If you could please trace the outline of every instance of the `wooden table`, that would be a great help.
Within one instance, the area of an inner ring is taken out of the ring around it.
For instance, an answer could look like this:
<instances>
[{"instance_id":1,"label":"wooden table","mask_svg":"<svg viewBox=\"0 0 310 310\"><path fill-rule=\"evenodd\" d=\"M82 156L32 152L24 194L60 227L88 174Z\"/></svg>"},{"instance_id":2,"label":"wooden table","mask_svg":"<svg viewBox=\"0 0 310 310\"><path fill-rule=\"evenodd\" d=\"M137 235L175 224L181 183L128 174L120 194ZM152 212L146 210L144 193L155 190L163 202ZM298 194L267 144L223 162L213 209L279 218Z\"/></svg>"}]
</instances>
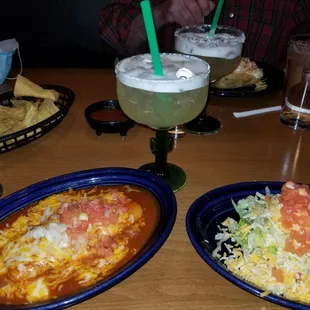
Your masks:
<instances>
[{"instance_id":1,"label":"wooden table","mask_svg":"<svg viewBox=\"0 0 310 310\"><path fill-rule=\"evenodd\" d=\"M169 156L169 161L178 164L188 173L188 184L184 189L176 194L178 205L178 214L175 226L171 235L166 243L150 262L125 281L104 293L71 309L122 309L126 310L145 309L151 310L168 309L240 309L271 310L279 307L251 295L231 284L208 267L191 246L185 230L185 216L190 205L199 196L216 187L235 182L259 180L295 180L299 182L310 182L310 167L309 163L310 145L310 131L294 131L280 123L278 112L236 120L231 112L282 104L280 93L260 98L248 98L228 99L212 97L208 110L222 122L223 127L219 133L209 136L188 135L177 141L175 149ZM130 130L128 136L123 138L116 134L97 137L88 125L84 117L84 110L89 104L105 99L116 98L115 80L113 71L103 70L69 69L25 70L26 76L36 82L43 84L58 84L71 88L76 94L76 100L68 115L58 127L45 136L21 148L0 156L0 180L4 187L4 196L33 183L62 174L92 168L115 166L136 168L154 159L149 149L149 139L154 133L149 129L137 126Z\"/></svg>"}]
</instances>

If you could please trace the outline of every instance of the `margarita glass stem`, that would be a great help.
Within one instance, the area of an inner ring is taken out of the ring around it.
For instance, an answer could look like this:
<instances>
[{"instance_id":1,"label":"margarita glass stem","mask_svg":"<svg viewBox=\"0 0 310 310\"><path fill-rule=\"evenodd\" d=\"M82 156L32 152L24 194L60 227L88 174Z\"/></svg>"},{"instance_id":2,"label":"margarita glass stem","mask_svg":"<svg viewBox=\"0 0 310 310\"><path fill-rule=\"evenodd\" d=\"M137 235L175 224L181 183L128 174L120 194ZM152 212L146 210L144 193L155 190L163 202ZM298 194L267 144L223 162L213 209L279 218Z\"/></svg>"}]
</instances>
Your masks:
<instances>
[{"instance_id":1,"label":"margarita glass stem","mask_svg":"<svg viewBox=\"0 0 310 310\"><path fill-rule=\"evenodd\" d=\"M168 132L172 128L160 129L156 130L156 138L152 137L150 141L150 147L152 152L155 156L155 162L145 164L139 168L148 171L160 177L165 180L174 192L181 190L185 185L187 180L186 175L183 169L176 165L167 162L167 157L169 152L171 152L174 146L174 141L173 137L169 136Z\"/></svg>"},{"instance_id":2,"label":"margarita glass stem","mask_svg":"<svg viewBox=\"0 0 310 310\"><path fill-rule=\"evenodd\" d=\"M156 138L152 137L150 141L150 147L152 152L155 156L155 169L154 173L159 176L164 177L166 177L169 172L167 168L167 161L168 153L172 151L174 145L174 141L172 137L169 137L168 132L168 130L156 130Z\"/></svg>"}]
</instances>

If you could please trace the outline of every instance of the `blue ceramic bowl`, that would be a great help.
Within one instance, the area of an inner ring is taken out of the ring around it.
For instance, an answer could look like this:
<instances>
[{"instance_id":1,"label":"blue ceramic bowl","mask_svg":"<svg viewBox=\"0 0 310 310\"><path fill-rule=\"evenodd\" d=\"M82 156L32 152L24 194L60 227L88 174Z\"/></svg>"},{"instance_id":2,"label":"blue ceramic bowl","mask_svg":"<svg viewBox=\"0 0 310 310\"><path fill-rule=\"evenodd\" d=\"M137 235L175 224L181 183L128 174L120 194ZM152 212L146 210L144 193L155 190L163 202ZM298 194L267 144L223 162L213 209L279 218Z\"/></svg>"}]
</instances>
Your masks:
<instances>
[{"instance_id":1,"label":"blue ceramic bowl","mask_svg":"<svg viewBox=\"0 0 310 310\"><path fill-rule=\"evenodd\" d=\"M140 268L159 250L166 240L171 232L175 221L177 210L176 200L174 194L170 188L161 178L157 177L150 173L139 170L124 168L107 168L82 171L69 174L53 178L30 186L8 196L0 201L0 221L20 209L46 197L67 190L70 186L74 189L79 189L105 185L135 185L144 188L153 194L157 199L160 205L160 218L157 226L151 238L141 251L130 261L107 278L100 282L77 294L47 302L21 306L9 306L12 309L38 309L42 310L61 309L68 307L86 300L107 290L122 281L128 277ZM0 305L0 309L9 309L4 305Z\"/></svg>"},{"instance_id":2,"label":"blue ceramic bowl","mask_svg":"<svg viewBox=\"0 0 310 310\"><path fill-rule=\"evenodd\" d=\"M193 203L188 211L186 218L186 227L189 238L195 249L204 261L213 269L222 276L234 284L246 291L254 295L259 296L263 291L238 277L233 275L223 264L216 259L212 257L212 253L216 246L215 236L218 231L217 225L223 222L227 217L231 217L237 220L240 219L232 204L231 199L237 201L250 195L255 195L256 192L264 193L267 185L273 194L280 193L283 182L245 182L224 186L210 191L199 198ZM310 309L310 305L296 302L274 295L268 295L263 298L269 301L291 309L296 309L303 310Z\"/></svg>"}]
</instances>

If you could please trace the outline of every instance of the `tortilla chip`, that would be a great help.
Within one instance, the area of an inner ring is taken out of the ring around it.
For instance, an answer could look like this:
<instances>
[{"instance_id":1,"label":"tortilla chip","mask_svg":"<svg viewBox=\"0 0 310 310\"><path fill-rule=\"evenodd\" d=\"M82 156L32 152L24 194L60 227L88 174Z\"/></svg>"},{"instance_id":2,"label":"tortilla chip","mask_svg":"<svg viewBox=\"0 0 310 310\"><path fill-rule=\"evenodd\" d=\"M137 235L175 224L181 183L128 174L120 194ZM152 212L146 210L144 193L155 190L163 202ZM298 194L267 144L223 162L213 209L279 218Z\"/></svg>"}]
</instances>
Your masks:
<instances>
[{"instance_id":1,"label":"tortilla chip","mask_svg":"<svg viewBox=\"0 0 310 310\"><path fill-rule=\"evenodd\" d=\"M51 99L45 99L44 101L40 103L38 110L37 118L37 122L43 121L44 120L53 115L59 111L59 109L54 103Z\"/></svg>"},{"instance_id":2,"label":"tortilla chip","mask_svg":"<svg viewBox=\"0 0 310 310\"><path fill-rule=\"evenodd\" d=\"M29 96L37 98L46 99L50 99L54 101L57 101L59 97L59 93L53 90L49 90L41 88L40 86L32 82L24 77L18 74L14 89L14 96L16 97Z\"/></svg>"},{"instance_id":3,"label":"tortilla chip","mask_svg":"<svg viewBox=\"0 0 310 310\"><path fill-rule=\"evenodd\" d=\"M240 72L241 73L236 73L230 74L221 78L220 80L216 81L212 87L215 87L221 89L227 89L238 88L243 87L249 85L254 85L257 81L257 79L250 75L249 74Z\"/></svg>"},{"instance_id":4,"label":"tortilla chip","mask_svg":"<svg viewBox=\"0 0 310 310\"><path fill-rule=\"evenodd\" d=\"M39 86L19 75L16 82L14 92L15 97L25 97L23 96L39 98L33 102L21 99L11 99L10 101L14 107L0 106L0 137L13 133L34 125L48 118L58 112L59 108L53 103L59 99L59 94L52 90L44 90Z\"/></svg>"},{"instance_id":5,"label":"tortilla chip","mask_svg":"<svg viewBox=\"0 0 310 310\"><path fill-rule=\"evenodd\" d=\"M1 106L0 104L0 122L1 122L7 119L14 119L18 121L22 121L26 113L24 108L22 107L11 107Z\"/></svg>"},{"instance_id":6,"label":"tortilla chip","mask_svg":"<svg viewBox=\"0 0 310 310\"><path fill-rule=\"evenodd\" d=\"M38 111L36 107L34 106L32 102L28 101L25 101L25 105L26 113L24 118L22 122L23 125L25 125L25 127L29 127L35 124L36 124L36 120Z\"/></svg>"},{"instance_id":7,"label":"tortilla chip","mask_svg":"<svg viewBox=\"0 0 310 310\"><path fill-rule=\"evenodd\" d=\"M28 102L31 102L37 110L39 106L39 101L34 102L26 100L12 99L9 101L15 106L13 107L19 108L23 108L25 111L26 114L26 109L28 105Z\"/></svg>"},{"instance_id":8,"label":"tortilla chip","mask_svg":"<svg viewBox=\"0 0 310 310\"><path fill-rule=\"evenodd\" d=\"M1 137L14 133L23 129L26 128L21 122L14 119L5 119L7 120L2 120L0 123L0 137Z\"/></svg>"},{"instance_id":9,"label":"tortilla chip","mask_svg":"<svg viewBox=\"0 0 310 310\"><path fill-rule=\"evenodd\" d=\"M259 85L260 89L264 86L262 83L263 72L262 69L258 68L255 62L251 61L247 58L242 58L237 68L231 73L222 77L214 83L213 82L212 87L220 89L231 89L254 85Z\"/></svg>"},{"instance_id":10,"label":"tortilla chip","mask_svg":"<svg viewBox=\"0 0 310 310\"><path fill-rule=\"evenodd\" d=\"M0 136L2 136L6 135L6 132L11 129L15 125L17 121L13 119L5 119L0 122Z\"/></svg>"},{"instance_id":11,"label":"tortilla chip","mask_svg":"<svg viewBox=\"0 0 310 310\"><path fill-rule=\"evenodd\" d=\"M53 100L49 99L42 101L33 102L25 100L14 100L14 99L10 101L13 103L14 107L6 107L0 106L0 136L4 136L13 133L31 126L36 124L44 120L58 112L59 108L54 104Z\"/></svg>"}]
</instances>

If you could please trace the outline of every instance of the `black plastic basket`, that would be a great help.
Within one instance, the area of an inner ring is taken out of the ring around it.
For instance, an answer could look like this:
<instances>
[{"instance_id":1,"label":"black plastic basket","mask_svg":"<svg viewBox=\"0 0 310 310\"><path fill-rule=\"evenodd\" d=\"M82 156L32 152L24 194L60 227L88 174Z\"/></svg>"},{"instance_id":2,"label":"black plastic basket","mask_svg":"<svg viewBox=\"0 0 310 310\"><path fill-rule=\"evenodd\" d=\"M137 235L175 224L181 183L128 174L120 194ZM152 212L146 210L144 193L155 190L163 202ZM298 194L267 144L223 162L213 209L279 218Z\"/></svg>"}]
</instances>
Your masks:
<instances>
[{"instance_id":1,"label":"black plastic basket","mask_svg":"<svg viewBox=\"0 0 310 310\"><path fill-rule=\"evenodd\" d=\"M60 94L58 101L54 103L59 108L58 112L46 119L32 126L17 132L1 137L0 138L0 154L7 152L22 146L30 142L35 140L44 135L57 126L61 122L68 112L75 99L75 95L73 91L65 87L57 85L43 85L42 87L46 89L52 89L56 91ZM7 92L7 93L0 95L0 105L6 106L10 106L10 100L14 98L13 92ZM32 100L36 98L31 97L24 97L21 99L25 99Z\"/></svg>"}]
</instances>

